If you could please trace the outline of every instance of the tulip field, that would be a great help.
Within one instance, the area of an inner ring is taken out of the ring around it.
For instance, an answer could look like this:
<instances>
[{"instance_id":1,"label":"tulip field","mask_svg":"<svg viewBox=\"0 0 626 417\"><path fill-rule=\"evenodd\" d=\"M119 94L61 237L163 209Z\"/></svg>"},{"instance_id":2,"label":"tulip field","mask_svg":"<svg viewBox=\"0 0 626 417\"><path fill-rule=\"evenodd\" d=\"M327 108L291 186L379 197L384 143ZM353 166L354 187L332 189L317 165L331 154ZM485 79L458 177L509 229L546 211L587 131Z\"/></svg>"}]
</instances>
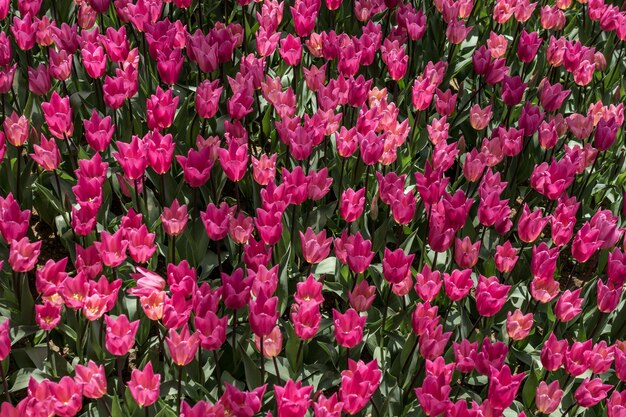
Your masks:
<instances>
[{"instance_id":1,"label":"tulip field","mask_svg":"<svg viewBox=\"0 0 626 417\"><path fill-rule=\"evenodd\" d=\"M626 2L619 0L135 0L0 0L0 417L575 417L626 417L626 207L626 147L624 129L626 86Z\"/></svg>"}]
</instances>

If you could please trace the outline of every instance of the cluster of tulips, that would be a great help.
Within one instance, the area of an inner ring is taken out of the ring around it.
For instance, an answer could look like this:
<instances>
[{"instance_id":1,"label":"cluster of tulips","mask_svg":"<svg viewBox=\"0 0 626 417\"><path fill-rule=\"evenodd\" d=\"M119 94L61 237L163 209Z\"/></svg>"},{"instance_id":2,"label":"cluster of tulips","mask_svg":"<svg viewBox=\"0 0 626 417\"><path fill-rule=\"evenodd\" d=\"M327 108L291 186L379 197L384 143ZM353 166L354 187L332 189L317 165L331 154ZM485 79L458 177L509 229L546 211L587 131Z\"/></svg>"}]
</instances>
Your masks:
<instances>
[{"instance_id":1,"label":"cluster of tulips","mask_svg":"<svg viewBox=\"0 0 626 417\"><path fill-rule=\"evenodd\" d=\"M626 9L622 1L600 0L212 0L0 0L0 365L2 417L168 417L301 417L382 416L477 417L560 415L626 417L626 308L621 296L626 282L624 96L626 85Z\"/></svg>"}]
</instances>

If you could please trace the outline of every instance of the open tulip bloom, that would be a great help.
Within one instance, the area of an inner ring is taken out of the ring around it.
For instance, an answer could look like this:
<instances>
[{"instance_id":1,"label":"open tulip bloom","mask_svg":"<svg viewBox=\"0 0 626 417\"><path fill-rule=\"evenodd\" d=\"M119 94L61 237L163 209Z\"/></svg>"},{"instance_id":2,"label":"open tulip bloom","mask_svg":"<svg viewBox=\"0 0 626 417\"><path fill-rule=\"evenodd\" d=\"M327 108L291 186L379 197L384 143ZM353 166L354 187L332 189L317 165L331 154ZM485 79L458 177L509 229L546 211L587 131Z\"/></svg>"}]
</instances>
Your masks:
<instances>
[{"instance_id":1,"label":"open tulip bloom","mask_svg":"<svg viewBox=\"0 0 626 417\"><path fill-rule=\"evenodd\" d=\"M0 315L0 417L149 416L315 417L476 416L626 417L626 204L624 101L626 82L626 7L616 0L353 0L0 0Z\"/></svg>"}]
</instances>

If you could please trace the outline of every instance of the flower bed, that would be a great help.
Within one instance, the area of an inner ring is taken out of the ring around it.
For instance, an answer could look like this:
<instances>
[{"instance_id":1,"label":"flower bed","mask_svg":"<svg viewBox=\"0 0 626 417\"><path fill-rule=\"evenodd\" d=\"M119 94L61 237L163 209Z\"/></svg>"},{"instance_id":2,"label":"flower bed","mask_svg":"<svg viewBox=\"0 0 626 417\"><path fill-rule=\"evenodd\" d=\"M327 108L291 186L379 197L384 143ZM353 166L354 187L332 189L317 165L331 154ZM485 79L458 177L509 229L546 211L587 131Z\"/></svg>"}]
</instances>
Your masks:
<instances>
[{"instance_id":1,"label":"flower bed","mask_svg":"<svg viewBox=\"0 0 626 417\"><path fill-rule=\"evenodd\" d=\"M431 1L378 0L212 1L172 0L0 0L0 146L0 337L1 417L143 416L338 417L342 415L488 417L548 414L623 417L626 413L626 314L622 294L626 276L623 199L626 182L624 132L626 11L620 1L439 0Z\"/></svg>"}]
</instances>

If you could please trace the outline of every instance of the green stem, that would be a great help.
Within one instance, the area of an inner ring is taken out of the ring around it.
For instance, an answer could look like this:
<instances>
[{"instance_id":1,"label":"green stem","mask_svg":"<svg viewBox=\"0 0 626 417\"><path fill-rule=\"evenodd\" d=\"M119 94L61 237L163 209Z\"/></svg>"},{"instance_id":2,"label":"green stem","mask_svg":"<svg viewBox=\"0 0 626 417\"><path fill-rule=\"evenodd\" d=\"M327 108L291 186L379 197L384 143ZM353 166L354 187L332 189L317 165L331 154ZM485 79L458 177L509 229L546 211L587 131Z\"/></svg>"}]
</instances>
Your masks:
<instances>
[{"instance_id":1,"label":"green stem","mask_svg":"<svg viewBox=\"0 0 626 417\"><path fill-rule=\"evenodd\" d=\"M281 385L282 385L282 381L277 361L276 356L273 356L272 359L275 370L276 375L278 384Z\"/></svg>"},{"instance_id":2,"label":"green stem","mask_svg":"<svg viewBox=\"0 0 626 417\"><path fill-rule=\"evenodd\" d=\"M221 372L219 364L219 360L217 350L213 350L213 354L215 363L215 375L217 384L218 394L220 397L222 392L221 376Z\"/></svg>"},{"instance_id":3,"label":"green stem","mask_svg":"<svg viewBox=\"0 0 626 417\"><path fill-rule=\"evenodd\" d=\"M264 336L260 336L260 349L261 353L260 358L261 372L261 381L263 382L265 378L265 368L264 341Z\"/></svg>"},{"instance_id":4,"label":"green stem","mask_svg":"<svg viewBox=\"0 0 626 417\"><path fill-rule=\"evenodd\" d=\"M179 366L178 378L177 393L177 415L181 416L180 415L180 413L182 402L182 384L183 366Z\"/></svg>"},{"instance_id":5,"label":"green stem","mask_svg":"<svg viewBox=\"0 0 626 417\"><path fill-rule=\"evenodd\" d=\"M0 364L0 378L1 376L4 392L5 392L6 400L10 405L11 403L11 397L9 391L8 385L5 372L3 367L1 363Z\"/></svg>"}]
</instances>

